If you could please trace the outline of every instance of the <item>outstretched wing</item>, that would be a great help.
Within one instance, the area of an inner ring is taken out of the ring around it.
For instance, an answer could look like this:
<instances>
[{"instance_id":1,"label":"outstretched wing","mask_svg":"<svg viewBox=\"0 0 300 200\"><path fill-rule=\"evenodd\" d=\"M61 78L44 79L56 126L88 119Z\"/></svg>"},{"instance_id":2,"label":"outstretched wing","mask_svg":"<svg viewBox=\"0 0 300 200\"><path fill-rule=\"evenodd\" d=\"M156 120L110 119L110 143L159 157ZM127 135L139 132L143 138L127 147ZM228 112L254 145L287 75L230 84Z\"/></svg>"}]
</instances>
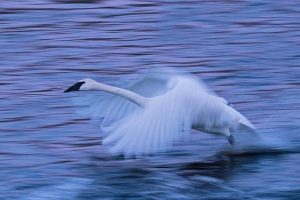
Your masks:
<instances>
[{"instance_id":1,"label":"outstretched wing","mask_svg":"<svg viewBox=\"0 0 300 200\"><path fill-rule=\"evenodd\" d=\"M166 96L154 99L147 105L146 109L137 111L114 125L109 135L103 141L104 144L114 144L111 149L112 153L123 154L129 156L135 156L149 154L168 150L174 142L178 140L188 133L191 127L190 123L191 121L180 103L176 101L169 101L170 99Z\"/></svg>"},{"instance_id":2,"label":"outstretched wing","mask_svg":"<svg viewBox=\"0 0 300 200\"><path fill-rule=\"evenodd\" d=\"M103 141L104 144L114 144L111 149L112 153L123 154L126 156L131 156L148 155L157 152L167 151L174 143L190 133L192 121L193 106L197 98L191 91L195 90L202 91L201 85L197 83L192 79L179 77L180 78L174 78L176 81L170 80L174 84L172 89L162 95L150 98L145 108L137 111L113 125L108 136Z\"/></svg>"},{"instance_id":3,"label":"outstretched wing","mask_svg":"<svg viewBox=\"0 0 300 200\"><path fill-rule=\"evenodd\" d=\"M136 81L127 87L127 89L145 97L150 97L157 96L164 93L168 90L167 85L168 79L169 77L160 76L157 72L152 71L147 73L142 77L142 78ZM137 105L136 105L129 101L121 97L113 95L108 100L108 104L102 106L107 106L107 108L104 114L103 126L104 125L108 125L114 122L119 120L125 116L138 109Z\"/></svg>"}]
</instances>

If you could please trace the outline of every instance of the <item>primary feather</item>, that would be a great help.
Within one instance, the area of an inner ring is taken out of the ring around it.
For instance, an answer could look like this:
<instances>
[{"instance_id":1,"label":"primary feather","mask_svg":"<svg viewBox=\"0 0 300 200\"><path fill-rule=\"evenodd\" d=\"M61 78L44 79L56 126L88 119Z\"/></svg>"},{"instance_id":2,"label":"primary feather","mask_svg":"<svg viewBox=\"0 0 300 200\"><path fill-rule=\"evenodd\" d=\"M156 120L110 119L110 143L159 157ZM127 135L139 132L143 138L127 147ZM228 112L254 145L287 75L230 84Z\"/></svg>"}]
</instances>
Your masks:
<instances>
[{"instance_id":1,"label":"primary feather","mask_svg":"<svg viewBox=\"0 0 300 200\"><path fill-rule=\"evenodd\" d=\"M176 86L168 91L164 94L157 96L151 98L144 109L138 110L122 120L121 123L117 123L117 125L112 125L115 127L109 135L104 140L104 144L114 143L112 150L113 153L122 153L126 155L134 155L149 154L169 149L172 144L177 141L190 132L191 126L191 120L190 118L192 110L192 106L189 102L188 89L187 91L186 85L180 83L176 83Z\"/></svg>"}]
</instances>

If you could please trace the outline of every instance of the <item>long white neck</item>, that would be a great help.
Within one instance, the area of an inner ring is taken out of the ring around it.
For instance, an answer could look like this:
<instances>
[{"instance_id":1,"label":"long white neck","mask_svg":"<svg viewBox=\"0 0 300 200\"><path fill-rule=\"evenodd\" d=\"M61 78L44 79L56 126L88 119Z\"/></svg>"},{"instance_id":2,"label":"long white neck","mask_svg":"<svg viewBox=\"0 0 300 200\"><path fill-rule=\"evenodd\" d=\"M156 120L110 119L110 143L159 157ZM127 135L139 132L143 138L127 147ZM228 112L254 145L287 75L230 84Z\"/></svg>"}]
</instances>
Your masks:
<instances>
[{"instance_id":1,"label":"long white neck","mask_svg":"<svg viewBox=\"0 0 300 200\"><path fill-rule=\"evenodd\" d=\"M127 99L132 102L142 107L145 107L147 100L147 98L140 95L134 92L121 88L100 83L95 81L91 89L94 90L98 90L107 92L112 93Z\"/></svg>"}]
</instances>

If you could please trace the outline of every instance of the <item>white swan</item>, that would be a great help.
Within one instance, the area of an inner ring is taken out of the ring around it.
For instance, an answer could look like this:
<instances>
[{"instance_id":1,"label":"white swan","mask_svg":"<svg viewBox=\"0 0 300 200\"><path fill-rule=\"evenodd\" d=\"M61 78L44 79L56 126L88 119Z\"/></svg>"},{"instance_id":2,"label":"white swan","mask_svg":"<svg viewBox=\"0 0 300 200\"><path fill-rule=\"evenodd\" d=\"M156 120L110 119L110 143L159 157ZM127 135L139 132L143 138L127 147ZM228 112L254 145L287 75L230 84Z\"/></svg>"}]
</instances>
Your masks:
<instances>
[{"instance_id":1,"label":"white swan","mask_svg":"<svg viewBox=\"0 0 300 200\"><path fill-rule=\"evenodd\" d=\"M110 125L107 129L109 132L108 136L103 140L103 144L113 144L111 151L118 154L123 154L127 156L135 156L149 154L168 150L172 144L186 135L193 129L226 137L231 144L235 143L231 133L245 128L255 132L255 126L245 117L229 105L226 100L209 91L201 82L194 77L184 74L160 72L161 73L150 73L126 89L103 84L90 79L84 79L65 90L65 92L94 90L107 92L120 96L96 102L92 108L92 112L96 112L104 118L103 122Z\"/></svg>"}]
</instances>

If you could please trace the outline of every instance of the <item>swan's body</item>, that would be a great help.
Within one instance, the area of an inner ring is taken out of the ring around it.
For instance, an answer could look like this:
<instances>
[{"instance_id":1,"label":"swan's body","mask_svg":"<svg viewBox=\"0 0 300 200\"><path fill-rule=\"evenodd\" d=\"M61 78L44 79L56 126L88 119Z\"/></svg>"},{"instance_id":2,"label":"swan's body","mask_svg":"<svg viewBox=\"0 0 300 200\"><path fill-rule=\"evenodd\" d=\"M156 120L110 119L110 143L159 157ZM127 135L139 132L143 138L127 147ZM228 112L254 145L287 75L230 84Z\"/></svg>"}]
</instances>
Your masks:
<instances>
[{"instance_id":1,"label":"swan's body","mask_svg":"<svg viewBox=\"0 0 300 200\"><path fill-rule=\"evenodd\" d=\"M200 131L225 136L232 145L234 141L231 133L246 127L250 130L255 130L255 127L241 114L230 106L225 99L217 96L211 92L200 82L193 77L185 75L171 74L158 74L147 76L130 87L132 91L99 83L91 79L84 79L74 85L64 92L84 90L96 90L103 91L115 94L123 98L113 99L102 102L104 106L96 107L102 109L101 115L104 117L104 122L109 122L110 126L106 129L111 133L103 140L103 144L113 144L112 152L128 155L135 155L148 154L167 150L173 143L189 133L192 128ZM113 121L114 117L118 120Z\"/></svg>"}]
</instances>

